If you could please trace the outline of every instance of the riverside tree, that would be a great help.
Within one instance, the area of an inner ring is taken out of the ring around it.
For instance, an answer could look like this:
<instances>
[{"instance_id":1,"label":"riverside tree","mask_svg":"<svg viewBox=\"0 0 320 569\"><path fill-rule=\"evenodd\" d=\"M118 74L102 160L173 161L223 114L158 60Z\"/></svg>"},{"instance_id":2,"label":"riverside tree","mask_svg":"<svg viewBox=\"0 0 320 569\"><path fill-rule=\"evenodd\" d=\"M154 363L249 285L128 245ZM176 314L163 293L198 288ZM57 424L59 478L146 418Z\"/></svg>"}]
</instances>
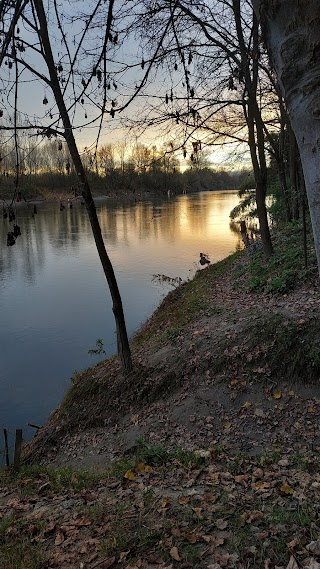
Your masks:
<instances>
[{"instance_id":1,"label":"riverside tree","mask_svg":"<svg viewBox=\"0 0 320 569\"><path fill-rule=\"evenodd\" d=\"M229 2L223 0L191 2L184 0L175 1L159 0L156 5L148 0L137 0L136 5L135 22L131 25L140 33L143 62L150 62L163 30L167 27L167 34L162 40L161 49L151 63L160 71L157 80L157 93L146 92L146 112L136 123L144 129L146 123L158 125L168 122L177 132L177 143L175 151L180 144L181 152L192 162L197 162L197 155L201 147L213 147L234 142L238 145L248 142L255 180L257 211L265 256L273 254L265 200L267 185L267 165L265 143L269 133L268 125L274 124L276 113L273 107L271 120L271 107L277 103L277 96L274 92L267 73L264 69L267 59L261 45L258 22L249 0L233 0ZM166 81L159 79L165 74Z\"/></svg>"},{"instance_id":2,"label":"riverside tree","mask_svg":"<svg viewBox=\"0 0 320 569\"><path fill-rule=\"evenodd\" d=\"M312 225L319 270L320 272L320 187L319 164L320 141L320 8L318 0L292 0L288 10L288 3L284 0L269 1L253 0L254 5L257 15L261 20L264 37L267 44L273 65L276 72L299 149L304 175Z\"/></svg>"},{"instance_id":3,"label":"riverside tree","mask_svg":"<svg viewBox=\"0 0 320 569\"><path fill-rule=\"evenodd\" d=\"M107 2L98 1L87 11L85 3L79 2L75 12L74 7L67 13L68 3L60 4L55 0L44 7L43 0L4 0L0 5L0 48L1 90L6 98L0 106L1 130L13 136L16 160L15 196L18 191L20 166L19 130L47 138L57 137L65 141L76 172L81 193L84 199L98 253L111 293L117 333L117 345L124 372L129 373L132 369L132 361L121 298L113 267L105 247L97 214L91 191L75 137L75 130L83 127L90 122L98 123L97 145L105 115L114 116L114 101L108 94L109 90L108 64L109 46L117 44L116 33L113 29L114 9L114 0ZM25 103L26 89L31 90L36 80L38 84L38 92L33 92L42 98L43 113L33 116L27 107L33 102ZM95 116L89 120L86 111L84 120L78 117L79 107L83 110L86 102L91 103ZM104 19L104 26L97 25L96 16ZM71 166L68 162L65 166L68 172ZM113 81L113 91L117 87Z\"/></svg>"}]
</instances>

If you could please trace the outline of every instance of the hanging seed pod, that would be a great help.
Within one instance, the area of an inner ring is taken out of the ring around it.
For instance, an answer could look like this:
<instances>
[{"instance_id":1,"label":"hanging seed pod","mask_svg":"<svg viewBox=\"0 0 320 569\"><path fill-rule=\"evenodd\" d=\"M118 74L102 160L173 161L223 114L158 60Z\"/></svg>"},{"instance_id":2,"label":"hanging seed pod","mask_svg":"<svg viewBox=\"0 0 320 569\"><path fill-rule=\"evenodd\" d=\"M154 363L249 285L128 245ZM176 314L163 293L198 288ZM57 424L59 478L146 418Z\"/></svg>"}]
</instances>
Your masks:
<instances>
[{"instance_id":1,"label":"hanging seed pod","mask_svg":"<svg viewBox=\"0 0 320 569\"><path fill-rule=\"evenodd\" d=\"M84 102L84 98L81 99L81 103L83 106Z\"/></svg>"},{"instance_id":2,"label":"hanging seed pod","mask_svg":"<svg viewBox=\"0 0 320 569\"><path fill-rule=\"evenodd\" d=\"M167 105L169 102L169 98L167 93L166 96L165 101Z\"/></svg>"},{"instance_id":3,"label":"hanging seed pod","mask_svg":"<svg viewBox=\"0 0 320 569\"><path fill-rule=\"evenodd\" d=\"M191 87L190 91L190 95L192 99L193 98L195 93L194 90L195 89Z\"/></svg>"},{"instance_id":4,"label":"hanging seed pod","mask_svg":"<svg viewBox=\"0 0 320 569\"><path fill-rule=\"evenodd\" d=\"M83 86L83 87L87 87L85 86L87 85L85 80L82 78L81 83Z\"/></svg>"},{"instance_id":5,"label":"hanging seed pod","mask_svg":"<svg viewBox=\"0 0 320 569\"><path fill-rule=\"evenodd\" d=\"M173 92L171 88L170 97L170 101L173 102Z\"/></svg>"},{"instance_id":6,"label":"hanging seed pod","mask_svg":"<svg viewBox=\"0 0 320 569\"><path fill-rule=\"evenodd\" d=\"M117 85L113 80L113 85L114 89L117 89Z\"/></svg>"},{"instance_id":7,"label":"hanging seed pod","mask_svg":"<svg viewBox=\"0 0 320 569\"><path fill-rule=\"evenodd\" d=\"M118 42L118 34L115 34L113 40L114 44L117 44Z\"/></svg>"},{"instance_id":8,"label":"hanging seed pod","mask_svg":"<svg viewBox=\"0 0 320 569\"><path fill-rule=\"evenodd\" d=\"M9 60L8 65L9 69L12 69L13 65L14 64L10 61Z\"/></svg>"},{"instance_id":9,"label":"hanging seed pod","mask_svg":"<svg viewBox=\"0 0 320 569\"><path fill-rule=\"evenodd\" d=\"M145 66L145 62L144 59L142 59L141 64L141 66L142 70L143 70Z\"/></svg>"},{"instance_id":10,"label":"hanging seed pod","mask_svg":"<svg viewBox=\"0 0 320 569\"><path fill-rule=\"evenodd\" d=\"M102 78L102 74L101 70L97 70L97 73L96 73L98 81L101 82Z\"/></svg>"},{"instance_id":11,"label":"hanging seed pod","mask_svg":"<svg viewBox=\"0 0 320 569\"><path fill-rule=\"evenodd\" d=\"M115 111L113 107L110 111L111 118L114 118L115 114Z\"/></svg>"},{"instance_id":12,"label":"hanging seed pod","mask_svg":"<svg viewBox=\"0 0 320 569\"><path fill-rule=\"evenodd\" d=\"M46 105L48 104L48 99L47 101L46 95L43 100L43 104Z\"/></svg>"},{"instance_id":13,"label":"hanging seed pod","mask_svg":"<svg viewBox=\"0 0 320 569\"><path fill-rule=\"evenodd\" d=\"M88 117L86 111L85 114L85 119L89 118Z\"/></svg>"},{"instance_id":14,"label":"hanging seed pod","mask_svg":"<svg viewBox=\"0 0 320 569\"><path fill-rule=\"evenodd\" d=\"M63 65L62 67L61 62L58 66L57 70L59 71L57 72L62 72L63 70Z\"/></svg>"},{"instance_id":15,"label":"hanging seed pod","mask_svg":"<svg viewBox=\"0 0 320 569\"><path fill-rule=\"evenodd\" d=\"M174 66L175 71L177 71L178 70L178 66L176 62Z\"/></svg>"},{"instance_id":16,"label":"hanging seed pod","mask_svg":"<svg viewBox=\"0 0 320 569\"><path fill-rule=\"evenodd\" d=\"M7 237L7 246L13 246L15 243L15 237L13 232L8 232Z\"/></svg>"},{"instance_id":17,"label":"hanging seed pod","mask_svg":"<svg viewBox=\"0 0 320 569\"><path fill-rule=\"evenodd\" d=\"M21 231L20 226L19 226L16 224L14 224L13 229L13 233L15 237L17 237L21 235Z\"/></svg>"},{"instance_id":18,"label":"hanging seed pod","mask_svg":"<svg viewBox=\"0 0 320 569\"><path fill-rule=\"evenodd\" d=\"M192 53L189 53L188 60L188 64L189 66L192 62L193 58Z\"/></svg>"},{"instance_id":19,"label":"hanging seed pod","mask_svg":"<svg viewBox=\"0 0 320 569\"><path fill-rule=\"evenodd\" d=\"M0 109L0 118L3 117L3 111L4 110Z\"/></svg>"}]
</instances>

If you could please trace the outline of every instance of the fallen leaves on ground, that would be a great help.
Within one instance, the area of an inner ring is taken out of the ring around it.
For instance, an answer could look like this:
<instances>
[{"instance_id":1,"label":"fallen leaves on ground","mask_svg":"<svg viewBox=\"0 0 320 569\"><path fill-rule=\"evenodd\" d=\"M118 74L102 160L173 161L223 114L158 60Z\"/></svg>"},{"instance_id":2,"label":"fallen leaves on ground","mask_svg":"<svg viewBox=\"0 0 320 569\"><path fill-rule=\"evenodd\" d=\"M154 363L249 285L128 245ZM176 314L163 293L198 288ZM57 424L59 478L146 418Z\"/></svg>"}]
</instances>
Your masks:
<instances>
[{"instance_id":1,"label":"fallen leaves on ground","mask_svg":"<svg viewBox=\"0 0 320 569\"><path fill-rule=\"evenodd\" d=\"M50 480L49 471L31 475L20 475L17 479L9 473L3 473L0 479L1 489L0 512L0 569L12 569L39 550L42 556L37 569L46 558L50 569L82 567L86 569L104 569L115 566L124 569L210 568L243 569L296 569L301 568L320 569L320 525L318 521L320 485L319 465L315 456L309 456L302 469L295 453L267 461L236 456L223 449L200 468L192 465L183 466L176 461L160 466L149 467L141 461L123 472L120 480L110 472L104 476L90 480L87 486L77 489L81 475L75 472L69 486L58 491ZM19 562L7 553L15 548L21 558ZM18 544L24 544L24 549L18 548Z\"/></svg>"}]
</instances>

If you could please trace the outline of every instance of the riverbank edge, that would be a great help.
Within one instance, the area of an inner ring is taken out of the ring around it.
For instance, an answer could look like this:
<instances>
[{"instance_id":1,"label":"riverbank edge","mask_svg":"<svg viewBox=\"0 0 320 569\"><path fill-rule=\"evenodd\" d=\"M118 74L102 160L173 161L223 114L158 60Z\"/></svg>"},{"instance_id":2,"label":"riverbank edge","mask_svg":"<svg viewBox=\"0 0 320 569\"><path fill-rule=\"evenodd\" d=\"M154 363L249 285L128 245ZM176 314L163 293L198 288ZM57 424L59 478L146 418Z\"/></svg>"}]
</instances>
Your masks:
<instances>
[{"instance_id":1,"label":"riverbank edge","mask_svg":"<svg viewBox=\"0 0 320 569\"><path fill-rule=\"evenodd\" d=\"M61 404L25 451L26 464L18 471L0 470L0 567L4 569L74 569L77 565L90 569L117 567L124 569L189 569L290 569L318 567L320 558L319 537L320 395L318 379L320 375L320 286L313 270L303 273L292 289L286 274L295 267L301 272L302 257L292 256L298 244L282 233L275 241L275 259L267 264L258 250L237 252L226 259L197 273L196 277L172 291L132 340L135 370L129 377L123 377L117 357L112 357L73 377L71 387ZM273 286L279 286L279 278L289 289L281 294L266 292ZM95 414L101 412L100 424L92 424Z\"/></svg>"},{"instance_id":2,"label":"riverbank edge","mask_svg":"<svg viewBox=\"0 0 320 569\"><path fill-rule=\"evenodd\" d=\"M194 278L169 293L155 312L140 328L131 341L134 365L134 371L128 377L124 377L117 357L112 357L72 377L70 387L61 404L25 449L25 459L59 461L59 447L63 448L63 463L70 462L79 466L86 463L80 452L72 453L74 441L82 439L86 447L86 431L90 432L90 441L96 429L98 442L96 454L88 442L88 466L114 459L118 453L134 445L138 437L150 437L153 421L147 417L148 411L160 427L155 415L175 413L185 435L188 449L193 449L207 443L206 437L198 439L189 423L193 414L192 406L200 391L215 390L213 404L220 400L230 401L230 378L237 377L235 384L241 390L241 385L263 404L268 404L271 389L276 385L290 391L286 386L300 383L299 390L306 397L311 396L320 366L320 350L317 340L320 336L319 289L314 269L309 271L297 286L281 295L249 290L248 283L256 282L257 276L251 273L259 258L266 272L264 276L266 283L278 285L281 271L275 255L276 275L268 275L268 265L263 259L262 252L256 247L236 253L196 274ZM282 245L279 249L285 279L289 270L284 263ZM164 438L172 445L176 444L174 433L172 437L167 432ZM185 411L183 402L186 397L190 399L189 408ZM287 242L288 251L297 244ZM179 432L179 444L183 442L183 435ZM274 339L275 333L279 339L278 344ZM218 427L223 434L223 424ZM283 245L283 234L279 239ZM106 437L110 441L104 446ZM308 350L303 346L309 344Z\"/></svg>"}]
</instances>

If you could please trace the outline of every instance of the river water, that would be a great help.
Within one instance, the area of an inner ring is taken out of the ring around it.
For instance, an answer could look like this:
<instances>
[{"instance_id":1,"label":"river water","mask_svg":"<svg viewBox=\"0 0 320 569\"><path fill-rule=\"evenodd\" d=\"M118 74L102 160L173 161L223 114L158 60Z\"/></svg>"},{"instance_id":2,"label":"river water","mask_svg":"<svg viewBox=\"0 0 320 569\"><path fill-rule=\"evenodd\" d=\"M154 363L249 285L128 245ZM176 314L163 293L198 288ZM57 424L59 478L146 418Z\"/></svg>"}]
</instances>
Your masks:
<instances>
[{"instance_id":1,"label":"river water","mask_svg":"<svg viewBox=\"0 0 320 569\"><path fill-rule=\"evenodd\" d=\"M11 248L6 246L6 234L9 228L7 219L0 222L0 318L0 429L23 428L25 438L34 433L27 423L43 424L52 410L57 406L70 382L72 374L96 363L101 357L88 355L88 350L95 347L96 339L101 338L108 356L116 352L115 329L110 296L94 244L85 208L79 204L61 212L58 205L38 204L38 213L32 218L32 209L22 206L17 209L17 218L22 234ZM98 201L97 208L104 238L116 275L122 297L129 335L133 333L158 305L170 287L153 280L153 274L189 279L198 268L199 252L207 253L212 262L220 260L235 250L240 238L229 229L229 212L238 202L237 192L227 191L183 195L161 201L148 201L132 204L115 204L109 199Z\"/></svg>"}]
</instances>

